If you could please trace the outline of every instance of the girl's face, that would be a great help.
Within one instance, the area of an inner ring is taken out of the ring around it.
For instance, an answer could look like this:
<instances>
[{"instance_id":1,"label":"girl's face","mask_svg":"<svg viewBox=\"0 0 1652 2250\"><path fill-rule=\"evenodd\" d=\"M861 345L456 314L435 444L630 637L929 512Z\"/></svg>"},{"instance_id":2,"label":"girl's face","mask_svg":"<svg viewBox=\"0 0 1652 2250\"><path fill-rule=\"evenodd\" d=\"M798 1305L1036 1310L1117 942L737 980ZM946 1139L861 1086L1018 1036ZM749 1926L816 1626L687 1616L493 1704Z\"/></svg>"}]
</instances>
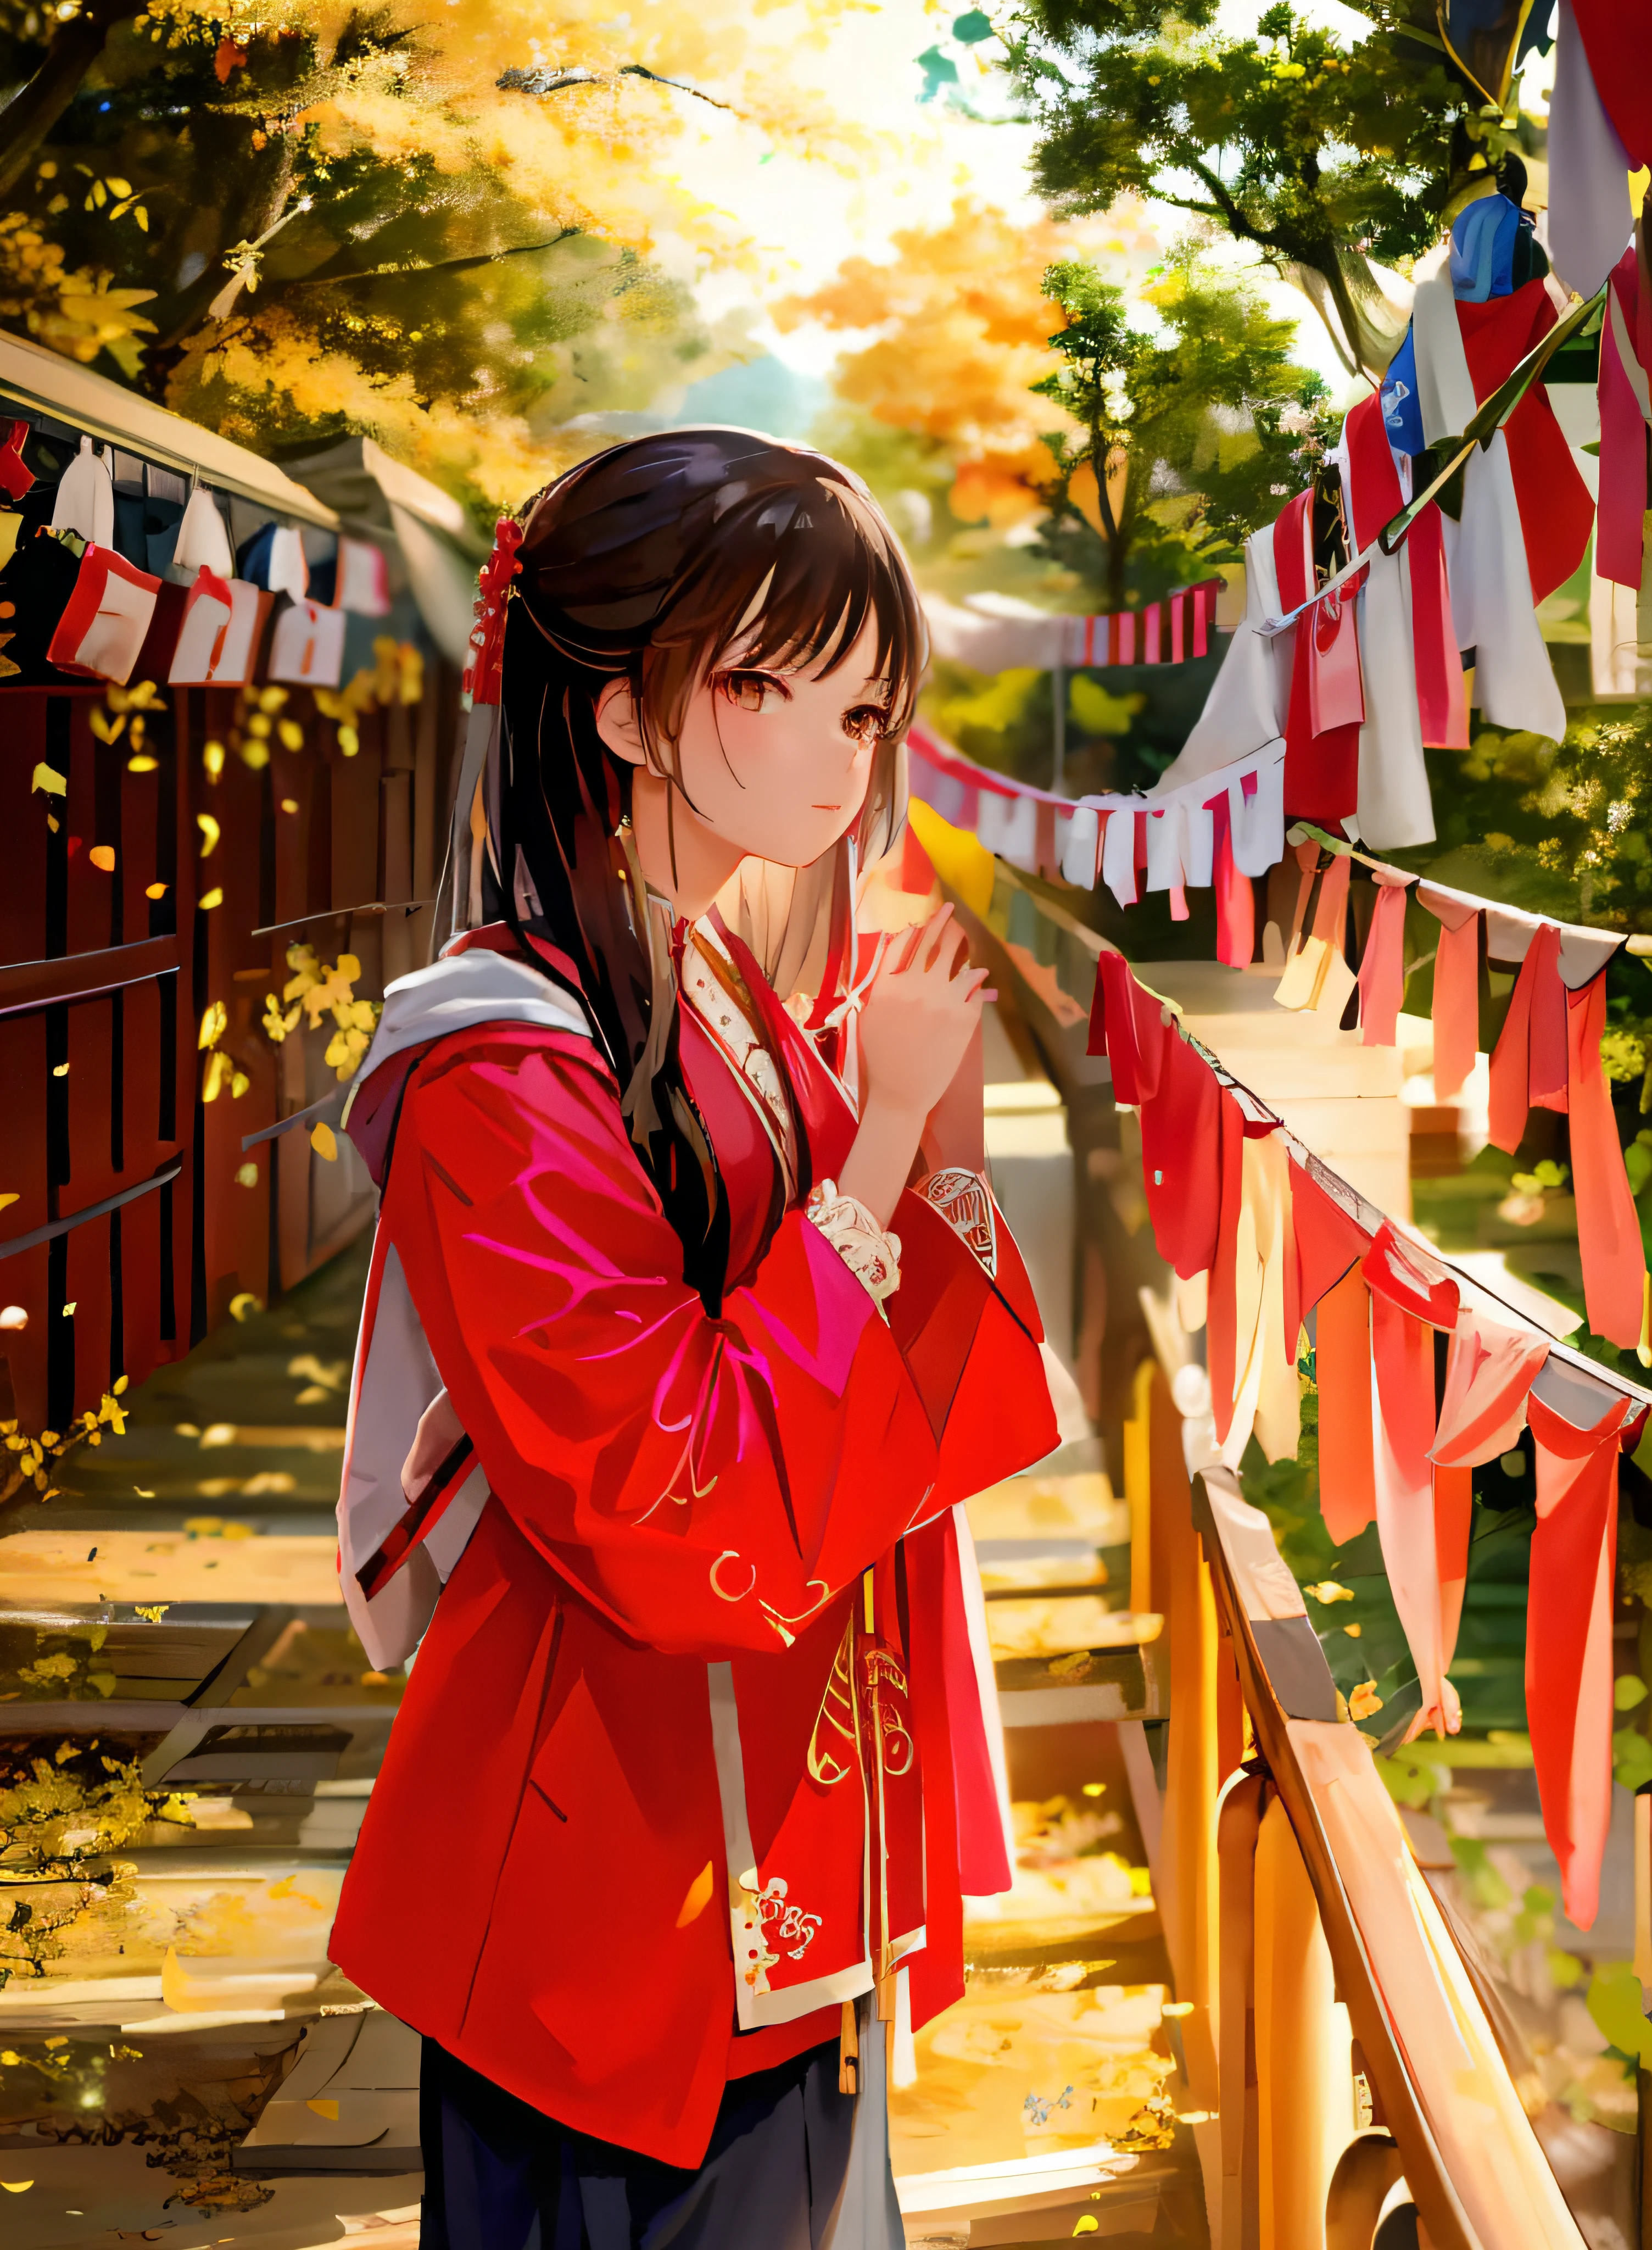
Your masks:
<instances>
[{"instance_id":1,"label":"girl's face","mask_svg":"<svg viewBox=\"0 0 1652 2250\"><path fill-rule=\"evenodd\" d=\"M676 748L680 791L688 813L739 854L798 868L821 859L849 830L864 804L875 752L889 713L892 684L877 673L877 632L871 620L829 673L821 659L796 670L781 664L744 668L734 655L719 666L692 694ZM610 749L636 763L640 750L629 688L616 681L598 701L598 726Z\"/></svg>"}]
</instances>

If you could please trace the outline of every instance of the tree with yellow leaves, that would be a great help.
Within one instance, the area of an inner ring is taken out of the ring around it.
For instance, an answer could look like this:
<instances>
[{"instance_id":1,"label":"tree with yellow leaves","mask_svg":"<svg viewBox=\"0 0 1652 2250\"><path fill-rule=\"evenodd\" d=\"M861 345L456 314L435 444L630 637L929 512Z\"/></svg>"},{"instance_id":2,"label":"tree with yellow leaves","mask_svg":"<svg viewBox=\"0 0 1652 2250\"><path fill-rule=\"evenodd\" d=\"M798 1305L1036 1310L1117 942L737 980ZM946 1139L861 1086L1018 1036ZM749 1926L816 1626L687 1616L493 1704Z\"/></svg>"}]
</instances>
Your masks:
<instances>
[{"instance_id":1,"label":"tree with yellow leaves","mask_svg":"<svg viewBox=\"0 0 1652 2250\"><path fill-rule=\"evenodd\" d=\"M451 0L444 9L283 0L273 15L228 0L11 0L0 21L0 62L17 93L0 114L0 319L244 442L308 447L354 428L469 493L478 511L517 500L584 439L557 444L558 427L585 411L645 405L708 349L687 293L646 262L664 231L706 252L735 253L728 223L684 184L697 143L737 120L781 148L847 164L865 155L863 135L809 87L809 56L853 0L785 0L755 11L720 0L692 10L647 0L623 12L569 0L548 12L523 0Z\"/></svg>"},{"instance_id":2,"label":"tree with yellow leaves","mask_svg":"<svg viewBox=\"0 0 1652 2250\"><path fill-rule=\"evenodd\" d=\"M873 340L840 360L833 379L837 397L887 426L910 432L947 462L954 473L949 504L960 521L1010 523L1036 511L1054 473L1047 439L1078 429L1060 402L1039 397L1032 388L1050 366L1047 339L1061 314L1043 288L1045 269L1113 236L1121 253L1157 248L1139 213L1083 231L1043 217L1024 224L999 210L965 197L942 227L906 229L893 236L894 261L850 259L823 288L781 304L774 317L783 330L812 320L837 331L874 331Z\"/></svg>"}]
</instances>

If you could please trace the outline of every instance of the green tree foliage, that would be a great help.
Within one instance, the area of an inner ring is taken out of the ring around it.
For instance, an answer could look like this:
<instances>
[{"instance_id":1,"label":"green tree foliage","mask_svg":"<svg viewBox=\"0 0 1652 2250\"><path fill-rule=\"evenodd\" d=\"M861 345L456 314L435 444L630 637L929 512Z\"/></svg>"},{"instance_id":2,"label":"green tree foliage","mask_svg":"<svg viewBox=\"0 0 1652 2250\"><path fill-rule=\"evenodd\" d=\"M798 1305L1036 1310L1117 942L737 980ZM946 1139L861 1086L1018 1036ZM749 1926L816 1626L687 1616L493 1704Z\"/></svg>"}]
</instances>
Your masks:
<instances>
[{"instance_id":1,"label":"green tree foliage","mask_svg":"<svg viewBox=\"0 0 1652 2250\"><path fill-rule=\"evenodd\" d=\"M1102 210L1131 190L1186 211L1254 250L1311 296L1350 369L1380 370L1403 324L1384 298L1372 262L1402 265L1436 241L1448 214L1518 136L1518 127L1449 56L1431 0L1349 0L1371 28L1357 43L1308 22L1282 1L1262 14L1254 36L1221 29L1216 0L1028 0L1008 45L1009 67L1040 129L1036 177L1057 207L1070 215Z\"/></svg>"},{"instance_id":2,"label":"green tree foliage","mask_svg":"<svg viewBox=\"0 0 1652 2250\"><path fill-rule=\"evenodd\" d=\"M1086 434L1080 443L1058 433L1046 439L1059 474L1052 501L1051 540L1070 563L1089 525L1105 549L1100 576L1108 609L1123 610L1129 594L1186 582L1239 555L1242 540L1300 486L1304 459L1318 454L1334 427L1324 411L1325 382L1291 361L1295 325L1269 313L1253 289L1191 246L1182 246L1142 294L1160 316L1156 331L1132 324L1125 293L1091 264L1074 260L1050 267L1043 287L1064 314L1064 326L1049 339L1058 365L1032 387L1063 407Z\"/></svg>"}]
</instances>

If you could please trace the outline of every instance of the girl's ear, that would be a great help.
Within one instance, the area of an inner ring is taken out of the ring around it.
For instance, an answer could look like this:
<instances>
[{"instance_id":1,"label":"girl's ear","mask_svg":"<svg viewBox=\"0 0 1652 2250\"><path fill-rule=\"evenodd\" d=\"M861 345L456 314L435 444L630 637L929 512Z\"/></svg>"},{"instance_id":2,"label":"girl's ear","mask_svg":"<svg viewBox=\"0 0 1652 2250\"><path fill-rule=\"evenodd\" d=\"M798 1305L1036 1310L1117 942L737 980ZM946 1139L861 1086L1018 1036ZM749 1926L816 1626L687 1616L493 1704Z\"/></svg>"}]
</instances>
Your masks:
<instances>
[{"instance_id":1,"label":"girl's ear","mask_svg":"<svg viewBox=\"0 0 1652 2250\"><path fill-rule=\"evenodd\" d=\"M611 680L600 692L595 709L597 731L606 749L616 758L639 767L647 764L647 749L641 733L632 687L628 680L621 678Z\"/></svg>"}]
</instances>

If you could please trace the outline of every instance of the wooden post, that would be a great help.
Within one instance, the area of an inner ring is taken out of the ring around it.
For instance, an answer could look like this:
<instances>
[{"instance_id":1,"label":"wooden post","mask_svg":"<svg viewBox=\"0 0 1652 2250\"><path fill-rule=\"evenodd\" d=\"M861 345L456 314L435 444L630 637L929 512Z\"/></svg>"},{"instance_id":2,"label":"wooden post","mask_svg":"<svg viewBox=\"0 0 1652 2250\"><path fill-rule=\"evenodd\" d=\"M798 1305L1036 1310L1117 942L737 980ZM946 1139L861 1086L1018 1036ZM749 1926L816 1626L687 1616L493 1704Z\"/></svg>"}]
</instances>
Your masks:
<instances>
[{"instance_id":1,"label":"wooden post","mask_svg":"<svg viewBox=\"0 0 1652 2250\"><path fill-rule=\"evenodd\" d=\"M1191 2093L1197 2108L1217 2109L1218 1891L1216 1850L1218 1631L1210 1573L1192 1522L1191 1497L1181 1448L1181 1420L1161 1370L1155 1365L1137 1397L1145 1397L1149 1449L1151 1581L1154 1605L1167 1618L1171 1675L1166 1793L1161 1853L1164 1877L1160 1907L1180 1999L1193 2003L1194 2013L1183 2020L1182 2037Z\"/></svg>"},{"instance_id":2,"label":"wooden post","mask_svg":"<svg viewBox=\"0 0 1652 2250\"><path fill-rule=\"evenodd\" d=\"M1256 1846L1267 1790L1262 1777L1246 1774L1223 1797L1218 1824L1221 1989L1219 2074L1222 2162L1222 2204L1216 2250L1259 2250L1258 2102L1255 2027L1255 1961L1254 1927Z\"/></svg>"},{"instance_id":3,"label":"wooden post","mask_svg":"<svg viewBox=\"0 0 1652 2250\"><path fill-rule=\"evenodd\" d=\"M1130 1520L1130 1607L1132 1613L1142 1614L1153 1609L1151 1439L1151 1408L1154 1382L1160 1378L1155 1361L1150 1356L1138 1365L1133 1378L1131 1416L1123 1424L1122 1442L1125 1494Z\"/></svg>"},{"instance_id":4,"label":"wooden post","mask_svg":"<svg viewBox=\"0 0 1652 2250\"><path fill-rule=\"evenodd\" d=\"M1327 2192L1352 2126L1352 2061L1347 2023L1336 2006L1334 1973L1312 1887L1283 1803L1276 1798L1262 1819L1256 1849L1254 1921L1260 2250L1323 2250Z\"/></svg>"}]
</instances>

